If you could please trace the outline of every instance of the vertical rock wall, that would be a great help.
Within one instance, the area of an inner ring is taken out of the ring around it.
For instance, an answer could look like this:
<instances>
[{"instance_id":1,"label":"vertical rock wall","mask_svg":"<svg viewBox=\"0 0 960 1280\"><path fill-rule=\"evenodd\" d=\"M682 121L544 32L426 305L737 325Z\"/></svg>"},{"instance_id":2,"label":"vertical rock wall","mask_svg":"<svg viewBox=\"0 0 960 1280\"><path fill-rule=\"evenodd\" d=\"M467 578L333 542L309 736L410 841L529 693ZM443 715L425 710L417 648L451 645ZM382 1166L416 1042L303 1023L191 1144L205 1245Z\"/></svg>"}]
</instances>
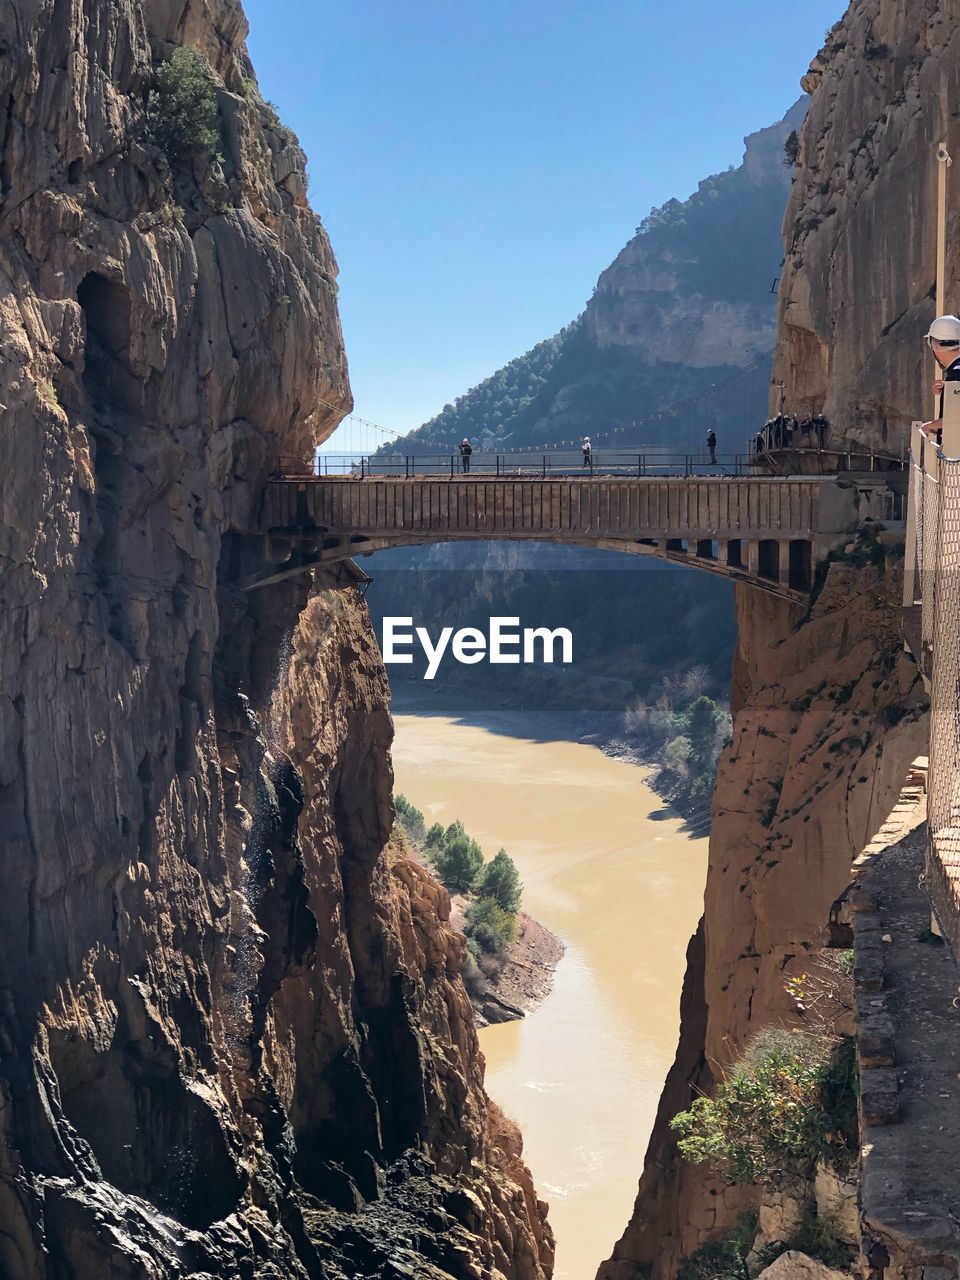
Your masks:
<instances>
[{"instance_id":1,"label":"vertical rock wall","mask_svg":"<svg viewBox=\"0 0 960 1280\"><path fill-rule=\"evenodd\" d=\"M608 1280L671 1276L680 1256L732 1225L745 1200L698 1169L681 1166L667 1126L695 1089L707 1089L754 1029L791 1013L783 984L825 924L830 904L847 882L851 857L869 840L892 805L910 760L926 748L924 698L900 649L899 562L886 565L834 564L809 618L802 621L777 602L738 590L739 637L733 689L734 741L720 762L705 908L703 959L696 946L688 974L680 1047L661 1104L633 1220L600 1274ZM784 381L787 407L799 412L825 409L836 435L882 448L900 449L911 420L929 414L933 371L921 339L934 313L936 144L945 140L960 161L957 102L960 85L960 5L922 0L854 0L803 79L810 101L784 225L786 259L779 291L779 343L773 379ZM950 212L947 308L960 309L956 213ZM957 164L950 173L951 211L960 205Z\"/></svg>"},{"instance_id":2,"label":"vertical rock wall","mask_svg":"<svg viewBox=\"0 0 960 1280\"><path fill-rule=\"evenodd\" d=\"M796 1018L796 1007L783 984L805 970L808 949L823 942L831 905L849 883L851 861L879 826L897 798L908 763L925 748L925 699L915 666L902 654L899 636L899 571L897 561L888 568L835 564L807 618L796 607L748 588L738 588L738 637L732 694L733 740L721 757L714 806L703 925L689 952L678 1054L664 1091L632 1221L599 1276L606 1280L672 1277L679 1258L732 1225L753 1197L748 1189L728 1187L705 1167L682 1163L667 1125L696 1092L708 1092L755 1030Z\"/></svg>"},{"instance_id":3,"label":"vertical rock wall","mask_svg":"<svg viewBox=\"0 0 960 1280\"><path fill-rule=\"evenodd\" d=\"M921 339L933 317L936 267L936 144L945 140L957 161L950 172L947 310L960 310L960 250L956 241L960 200L960 133L956 105L960 89L960 4L955 0L856 0L832 31L803 82L812 95L784 225L786 260L779 292L779 347L774 377L785 381L787 405L799 412L824 408L836 431L849 439L898 450L905 442L910 421L931 412L933 365Z\"/></svg>"},{"instance_id":4,"label":"vertical rock wall","mask_svg":"<svg viewBox=\"0 0 960 1280\"><path fill-rule=\"evenodd\" d=\"M0 8L0 867L0 1272L6 1280L210 1277L357 1277L396 1274L538 1278L550 1273L551 1243L512 1129L488 1105L444 893L388 849L391 786L386 688L364 607L347 580L294 583L249 596L240 589L261 549L247 534L278 453L303 454L351 405L336 306L336 267L324 230L306 202L302 151L260 97L244 50L245 20L235 0L14 0ZM154 65L183 43L203 49L216 85L220 158L191 155L171 167L142 127Z\"/></svg>"}]
</instances>

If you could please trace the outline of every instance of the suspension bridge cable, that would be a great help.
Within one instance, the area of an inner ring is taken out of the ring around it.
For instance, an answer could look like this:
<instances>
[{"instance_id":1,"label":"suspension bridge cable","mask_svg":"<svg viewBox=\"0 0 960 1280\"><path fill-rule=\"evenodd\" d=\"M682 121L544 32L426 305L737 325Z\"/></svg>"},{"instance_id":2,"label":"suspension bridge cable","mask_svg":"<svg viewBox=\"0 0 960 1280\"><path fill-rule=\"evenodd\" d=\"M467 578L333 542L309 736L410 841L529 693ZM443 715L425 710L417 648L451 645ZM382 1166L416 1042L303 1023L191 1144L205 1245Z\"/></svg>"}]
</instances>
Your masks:
<instances>
[{"instance_id":1,"label":"suspension bridge cable","mask_svg":"<svg viewBox=\"0 0 960 1280\"><path fill-rule=\"evenodd\" d=\"M736 383L754 371L777 352L775 346L756 357L748 364L722 380L661 408L657 412L619 427L609 428L594 433L591 440L601 440L627 432L631 433L699 403ZM382 436L398 440L414 433L389 428L350 412L345 416L334 430L338 429L348 422L378 433ZM501 448L500 453L517 453L555 450L563 446L576 446L581 442L579 438L548 443ZM339 413L343 407L319 398L316 403ZM444 441L434 447L449 448L450 441ZM746 393L744 389L742 400L746 405Z\"/></svg>"},{"instance_id":2,"label":"suspension bridge cable","mask_svg":"<svg viewBox=\"0 0 960 1280\"><path fill-rule=\"evenodd\" d=\"M620 427L606 429L592 435L591 440L602 439L628 431L632 432L647 425L651 425L666 416L672 415L682 409L687 408L723 390L752 372L775 354L777 346L755 357L753 361L726 378L667 406L663 407L653 414ZM501 450L501 452L524 452L554 449L561 445L578 445L580 440L555 441L551 444L520 446Z\"/></svg>"}]
</instances>

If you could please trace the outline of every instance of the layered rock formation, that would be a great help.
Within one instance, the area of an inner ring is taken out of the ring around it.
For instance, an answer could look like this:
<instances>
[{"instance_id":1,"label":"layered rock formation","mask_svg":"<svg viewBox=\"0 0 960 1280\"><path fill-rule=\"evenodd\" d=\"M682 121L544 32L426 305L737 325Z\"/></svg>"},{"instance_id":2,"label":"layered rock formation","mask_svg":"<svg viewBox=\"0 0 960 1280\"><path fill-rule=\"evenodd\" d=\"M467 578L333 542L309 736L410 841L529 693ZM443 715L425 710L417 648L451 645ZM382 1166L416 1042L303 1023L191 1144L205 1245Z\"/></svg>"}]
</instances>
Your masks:
<instances>
[{"instance_id":1,"label":"layered rock formation","mask_svg":"<svg viewBox=\"0 0 960 1280\"><path fill-rule=\"evenodd\" d=\"M812 96L785 222L786 261L780 292L780 339L775 376L786 382L789 403L799 410L824 407L835 429L850 439L899 449L912 419L931 415L933 366L921 339L933 316L936 267L936 145L943 140L960 161L960 128L953 106L960 91L960 10L955 3L939 4L932 0L857 0L834 28L803 82ZM960 256L956 234L960 171L955 164L949 174L948 310L960 309Z\"/></svg>"},{"instance_id":2,"label":"layered rock formation","mask_svg":"<svg viewBox=\"0 0 960 1280\"><path fill-rule=\"evenodd\" d=\"M246 23L236 0L107 0L97 5L16 0L0 9L0 599L0 1222L0 1273L8 1280L210 1277L502 1276L533 1280L550 1274L551 1242L512 1128L489 1106L445 894L421 870L392 854L387 691L364 607L350 581L332 576L246 594L241 588L261 549L247 534L277 453L302 453L330 431L350 402L335 297L336 266L324 231L306 203L302 152L259 95L242 45ZM184 43L203 50L214 87L219 151L165 158L143 127L155 65Z\"/></svg>"}]
</instances>

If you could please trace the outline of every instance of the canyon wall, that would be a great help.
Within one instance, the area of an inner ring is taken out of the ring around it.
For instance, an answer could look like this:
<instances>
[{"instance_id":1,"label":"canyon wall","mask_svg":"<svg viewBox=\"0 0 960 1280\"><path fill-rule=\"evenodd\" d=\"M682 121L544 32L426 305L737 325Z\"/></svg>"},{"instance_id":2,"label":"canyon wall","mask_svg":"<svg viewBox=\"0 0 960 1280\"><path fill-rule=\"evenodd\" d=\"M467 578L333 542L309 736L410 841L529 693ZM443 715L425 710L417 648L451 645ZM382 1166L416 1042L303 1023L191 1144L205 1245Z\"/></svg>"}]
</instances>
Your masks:
<instances>
[{"instance_id":1,"label":"canyon wall","mask_svg":"<svg viewBox=\"0 0 960 1280\"><path fill-rule=\"evenodd\" d=\"M848 883L851 859L876 831L895 800L909 761L926 750L925 700L914 668L901 652L899 607L901 562L893 556L863 556L852 550L830 569L809 617L799 617L787 606L738 587L739 638L733 686L734 740L722 758L716 793L703 933L690 953L679 1052L665 1089L632 1221L600 1275L606 1280L673 1276L679 1257L732 1226L751 1196L680 1162L667 1123L697 1090L708 1090L755 1028L797 1016L783 982L803 966L805 952L821 943L831 904ZM929 412L931 368L921 338L934 315L936 143L944 139L960 157L955 101L960 83L959 5L897 0L856 0L833 29L802 84L812 94L784 225L786 259L779 295L779 329L774 378L785 381L787 406L800 410L825 408L836 433L878 447L900 449L910 421ZM960 272L954 234L949 235L947 309L956 309ZM958 189L955 167L950 176L951 204Z\"/></svg>"},{"instance_id":2,"label":"canyon wall","mask_svg":"<svg viewBox=\"0 0 960 1280\"><path fill-rule=\"evenodd\" d=\"M553 1245L512 1128L489 1104L445 892L392 848L387 688L364 606L351 579L332 573L248 594L242 584L258 566L260 541L247 536L278 453L307 453L351 405L336 303L336 267L325 232L306 202L303 152L260 95L244 49L245 19L236 0L16 0L0 9L0 864L0 1271L6 1280L174 1280L178 1277L546 1277ZM215 145L166 156L144 124L157 65L183 44L202 50L215 101Z\"/></svg>"},{"instance_id":3,"label":"canyon wall","mask_svg":"<svg viewBox=\"0 0 960 1280\"><path fill-rule=\"evenodd\" d=\"M754 1032L769 1025L796 1021L796 1005L784 983L807 970L811 948L824 945L830 908L849 883L851 862L881 824L899 794L908 763L925 749L925 698L916 668L903 653L899 635L899 559L888 567L835 563L808 617L791 605L747 588L738 588L738 636L732 693L733 739L721 757L714 803L703 925L691 948L682 1003L682 1027L677 1056L663 1094L631 1224L598 1275L604 1280L672 1277L679 1259L736 1222L737 1215L757 1199L749 1188L731 1187L705 1167L683 1164L667 1125L697 1092L709 1092Z\"/></svg>"},{"instance_id":4,"label":"canyon wall","mask_svg":"<svg viewBox=\"0 0 960 1280\"><path fill-rule=\"evenodd\" d=\"M943 140L960 162L960 126L954 105L960 93L960 7L955 0L857 0L833 29L802 83L812 94L784 225L786 258L779 296L779 344L774 376L786 383L788 404L798 410L824 408L836 431L848 438L899 450L913 418L931 416L933 365L922 339L933 316L936 267L936 145ZM947 311L960 310L960 247L957 240L957 209L960 205L960 167L949 171Z\"/></svg>"}]
</instances>

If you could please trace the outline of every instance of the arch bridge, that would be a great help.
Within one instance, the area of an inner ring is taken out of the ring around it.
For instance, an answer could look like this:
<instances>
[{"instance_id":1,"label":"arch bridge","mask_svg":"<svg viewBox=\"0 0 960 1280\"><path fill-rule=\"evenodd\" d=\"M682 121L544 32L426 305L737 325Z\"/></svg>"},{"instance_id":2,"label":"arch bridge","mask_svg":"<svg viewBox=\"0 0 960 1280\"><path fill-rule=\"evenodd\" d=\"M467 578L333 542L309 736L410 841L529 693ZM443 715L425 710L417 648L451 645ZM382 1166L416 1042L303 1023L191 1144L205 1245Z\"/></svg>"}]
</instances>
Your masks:
<instances>
[{"instance_id":1,"label":"arch bridge","mask_svg":"<svg viewBox=\"0 0 960 1280\"><path fill-rule=\"evenodd\" d=\"M881 522L887 529L903 527L903 473L863 472L829 476L591 474L577 475L295 475L277 478L267 486L259 530L265 537L267 568L249 587L261 587L326 564L393 547L470 540L525 540L586 546L647 555L713 572L801 603L811 591L816 563L831 551L847 544L865 519Z\"/></svg>"}]
</instances>

